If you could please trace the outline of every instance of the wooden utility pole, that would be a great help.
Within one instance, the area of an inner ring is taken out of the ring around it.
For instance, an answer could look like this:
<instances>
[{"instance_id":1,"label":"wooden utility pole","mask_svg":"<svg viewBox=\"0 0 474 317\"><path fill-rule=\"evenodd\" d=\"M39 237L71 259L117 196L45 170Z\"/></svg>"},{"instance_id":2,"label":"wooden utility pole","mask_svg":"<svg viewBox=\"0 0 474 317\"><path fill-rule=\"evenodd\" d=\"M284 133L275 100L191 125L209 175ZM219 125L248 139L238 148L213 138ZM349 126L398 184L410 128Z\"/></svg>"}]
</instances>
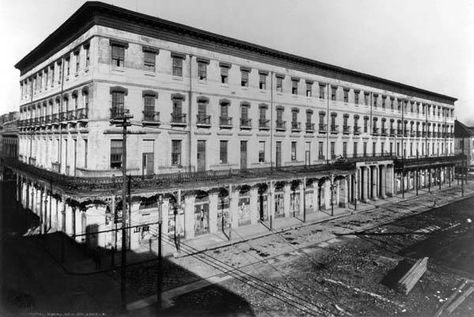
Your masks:
<instances>
[{"instance_id":1,"label":"wooden utility pole","mask_svg":"<svg viewBox=\"0 0 474 317\"><path fill-rule=\"evenodd\" d=\"M162 255L162 206L163 200L161 195L160 194L158 201L158 259L157 286L157 305L159 309L161 308L162 296L162 280L163 276Z\"/></svg>"},{"instance_id":2,"label":"wooden utility pole","mask_svg":"<svg viewBox=\"0 0 474 317\"><path fill-rule=\"evenodd\" d=\"M122 227L121 232L122 236L121 259L121 311L125 314L127 305L126 286L126 268L127 258L126 254L127 246L127 210L126 206L127 196L127 182L128 184L127 175L127 144L126 140L127 136L127 127L131 125L129 121L132 117L127 109L112 109L112 118L110 121L111 124L122 127L122 203L122 214L121 225Z\"/></svg>"}]
</instances>

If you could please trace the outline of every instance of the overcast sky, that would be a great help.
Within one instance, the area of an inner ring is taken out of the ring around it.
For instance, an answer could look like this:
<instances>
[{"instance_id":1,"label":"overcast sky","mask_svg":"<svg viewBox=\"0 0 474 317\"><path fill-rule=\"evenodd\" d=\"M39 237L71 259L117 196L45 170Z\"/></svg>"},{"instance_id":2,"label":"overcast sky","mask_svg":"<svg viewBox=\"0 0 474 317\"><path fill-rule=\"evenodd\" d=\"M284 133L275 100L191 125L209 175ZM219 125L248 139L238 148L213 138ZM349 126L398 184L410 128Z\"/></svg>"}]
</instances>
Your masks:
<instances>
[{"instance_id":1,"label":"overcast sky","mask_svg":"<svg viewBox=\"0 0 474 317\"><path fill-rule=\"evenodd\" d=\"M332 64L344 67L455 97L459 99L456 103L456 117L467 124L474 125L474 0L464 0L283 0L103 0L105 2L169 20ZM3 48L0 53L0 113L19 109L19 72L13 65L33 49L81 6L86 1L80 0L0 0L0 37Z\"/></svg>"}]
</instances>

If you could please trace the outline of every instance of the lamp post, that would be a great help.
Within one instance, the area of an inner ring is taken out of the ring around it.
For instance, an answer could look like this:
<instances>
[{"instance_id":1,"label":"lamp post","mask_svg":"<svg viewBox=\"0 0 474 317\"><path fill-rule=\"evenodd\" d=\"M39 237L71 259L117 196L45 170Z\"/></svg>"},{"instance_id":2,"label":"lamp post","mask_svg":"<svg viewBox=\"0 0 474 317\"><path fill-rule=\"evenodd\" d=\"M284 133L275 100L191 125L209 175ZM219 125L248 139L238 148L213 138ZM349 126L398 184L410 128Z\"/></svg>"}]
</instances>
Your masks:
<instances>
[{"instance_id":1,"label":"lamp post","mask_svg":"<svg viewBox=\"0 0 474 317\"><path fill-rule=\"evenodd\" d=\"M158 259L157 286L157 305L159 309L161 308L162 298L162 279L163 275L162 256L162 221L163 223L162 207L163 199L161 194L158 198Z\"/></svg>"}]
</instances>

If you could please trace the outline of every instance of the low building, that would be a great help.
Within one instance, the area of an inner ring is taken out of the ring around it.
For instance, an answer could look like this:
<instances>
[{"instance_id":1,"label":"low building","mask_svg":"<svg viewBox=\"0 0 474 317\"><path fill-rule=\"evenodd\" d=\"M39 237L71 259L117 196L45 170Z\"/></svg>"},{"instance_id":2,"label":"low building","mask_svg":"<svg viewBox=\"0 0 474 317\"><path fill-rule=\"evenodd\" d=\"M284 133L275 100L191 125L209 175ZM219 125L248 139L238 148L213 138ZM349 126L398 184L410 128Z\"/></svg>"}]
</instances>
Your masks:
<instances>
[{"instance_id":1,"label":"low building","mask_svg":"<svg viewBox=\"0 0 474 317\"><path fill-rule=\"evenodd\" d=\"M467 160L468 164L470 170L474 170L474 127L469 127L457 120L455 120L455 153L459 154L463 154L467 156Z\"/></svg>"}]
</instances>

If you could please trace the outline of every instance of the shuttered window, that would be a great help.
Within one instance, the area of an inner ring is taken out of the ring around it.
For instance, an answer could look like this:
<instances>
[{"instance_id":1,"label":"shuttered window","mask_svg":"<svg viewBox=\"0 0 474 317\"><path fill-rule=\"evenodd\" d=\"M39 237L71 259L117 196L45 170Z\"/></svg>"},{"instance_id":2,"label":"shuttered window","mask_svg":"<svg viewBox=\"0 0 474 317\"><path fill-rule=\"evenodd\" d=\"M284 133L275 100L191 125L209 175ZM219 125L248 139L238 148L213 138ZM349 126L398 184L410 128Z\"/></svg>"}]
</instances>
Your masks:
<instances>
[{"instance_id":1,"label":"shuttered window","mask_svg":"<svg viewBox=\"0 0 474 317\"><path fill-rule=\"evenodd\" d=\"M110 159L110 167L113 168L121 168L122 166L122 157L123 153L122 140L111 140Z\"/></svg>"}]
</instances>

